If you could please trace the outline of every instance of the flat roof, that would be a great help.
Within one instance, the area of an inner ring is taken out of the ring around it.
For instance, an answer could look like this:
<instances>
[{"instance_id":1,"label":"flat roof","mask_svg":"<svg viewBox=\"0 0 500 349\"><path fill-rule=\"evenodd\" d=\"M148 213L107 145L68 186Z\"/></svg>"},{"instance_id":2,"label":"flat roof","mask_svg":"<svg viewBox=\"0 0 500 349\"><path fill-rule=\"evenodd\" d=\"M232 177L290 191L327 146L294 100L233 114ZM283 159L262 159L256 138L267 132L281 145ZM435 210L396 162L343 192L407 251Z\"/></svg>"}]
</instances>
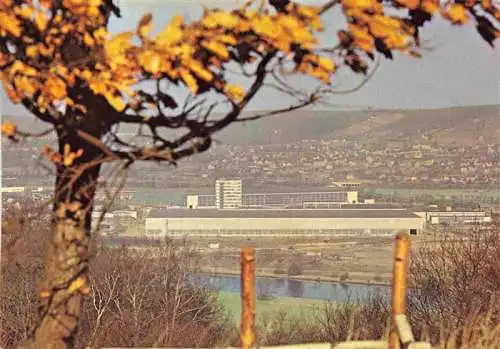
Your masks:
<instances>
[{"instance_id":1,"label":"flat roof","mask_svg":"<svg viewBox=\"0 0 500 349\"><path fill-rule=\"evenodd\" d=\"M220 209L203 209L173 208L171 209L152 209L148 216L150 218L420 218L420 217L410 212L403 209L303 209Z\"/></svg>"}]
</instances>

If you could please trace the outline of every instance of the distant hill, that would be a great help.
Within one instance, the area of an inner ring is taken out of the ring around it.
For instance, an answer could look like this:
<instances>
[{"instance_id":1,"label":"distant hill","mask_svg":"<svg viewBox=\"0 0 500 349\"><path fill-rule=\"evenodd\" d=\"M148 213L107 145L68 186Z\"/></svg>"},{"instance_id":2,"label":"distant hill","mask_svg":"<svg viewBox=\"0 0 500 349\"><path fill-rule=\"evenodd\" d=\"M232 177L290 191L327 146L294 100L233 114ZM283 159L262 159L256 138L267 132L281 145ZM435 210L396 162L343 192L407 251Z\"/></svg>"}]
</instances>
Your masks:
<instances>
[{"instance_id":1,"label":"distant hill","mask_svg":"<svg viewBox=\"0 0 500 349\"><path fill-rule=\"evenodd\" d=\"M426 140L443 144L458 143L466 146L484 142L491 143L498 143L500 139L500 105L486 105L481 106L423 110L390 110L368 111L297 111L249 122L232 125L215 136L217 140L225 144L234 145L254 145L291 143L306 139L327 139L350 140L362 142L397 140ZM23 117L4 117L17 123L22 129L34 131L45 130L49 125L35 119ZM120 132L131 132L126 125L120 128ZM248 113L244 116L254 115L256 113Z\"/></svg>"},{"instance_id":2,"label":"distant hill","mask_svg":"<svg viewBox=\"0 0 500 349\"><path fill-rule=\"evenodd\" d=\"M236 125L229 128L219 135L218 139L229 144L244 144L253 145L273 143L290 143L305 139L341 139L361 141L388 140L394 139L399 140L425 139L442 143L457 143L465 145L471 145L479 142L496 143L500 142L500 105L488 105L486 106L462 107L426 110L394 110L342 112L334 111L299 111L250 122L243 125Z\"/></svg>"}]
</instances>

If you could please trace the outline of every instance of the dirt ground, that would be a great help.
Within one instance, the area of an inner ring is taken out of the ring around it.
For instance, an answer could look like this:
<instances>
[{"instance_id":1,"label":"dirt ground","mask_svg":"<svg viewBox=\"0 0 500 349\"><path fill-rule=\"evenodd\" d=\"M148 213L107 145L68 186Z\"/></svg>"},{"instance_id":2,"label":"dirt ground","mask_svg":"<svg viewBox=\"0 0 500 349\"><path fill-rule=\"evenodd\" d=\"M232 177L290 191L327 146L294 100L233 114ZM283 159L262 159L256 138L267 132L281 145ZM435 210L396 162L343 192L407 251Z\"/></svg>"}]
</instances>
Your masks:
<instances>
[{"instance_id":1,"label":"dirt ground","mask_svg":"<svg viewBox=\"0 0 500 349\"><path fill-rule=\"evenodd\" d=\"M202 271L208 273L239 274L240 247L251 246L256 248L256 272L258 276L280 277L289 275L290 268L298 269L294 276L298 279L340 281L376 284L389 284L391 279L394 237L347 237L313 238L308 237L298 238L237 238L228 237L210 238L198 238L188 240L196 246L202 257ZM416 250L424 238L420 237L412 237L412 249ZM211 248L209 244L219 244L217 248Z\"/></svg>"}]
</instances>

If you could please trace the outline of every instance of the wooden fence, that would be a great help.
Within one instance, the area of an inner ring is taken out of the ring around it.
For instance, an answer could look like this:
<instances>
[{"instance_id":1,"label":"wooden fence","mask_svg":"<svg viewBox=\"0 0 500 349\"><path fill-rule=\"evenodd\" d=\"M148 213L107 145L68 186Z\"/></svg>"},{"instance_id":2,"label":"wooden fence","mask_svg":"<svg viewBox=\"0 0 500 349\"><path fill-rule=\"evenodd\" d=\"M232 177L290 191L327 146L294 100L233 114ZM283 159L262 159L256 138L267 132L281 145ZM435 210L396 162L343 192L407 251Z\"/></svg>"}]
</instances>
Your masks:
<instances>
[{"instance_id":1,"label":"wooden fence","mask_svg":"<svg viewBox=\"0 0 500 349\"><path fill-rule=\"evenodd\" d=\"M392 319L391 329L388 340L366 341L351 341L338 343L334 345L327 343L301 344L284 346L260 347L260 349L431 349L431 345L426 342L417 342L414 338L411 327L406 316L407 283L408 277L408 262L410 246L410 236L405 233L398 233L395 239L395 250L393 264L393 274L391 299ZM241 349L256 349L255 303L256 298L255 289L255 262L256 256L254 248L246 247L241 250L241 303L242 309L240 333ZM107 348L111 349L123 349L121 348Z\"/></svg>"},{"instance_id":2,"label":"wooden fence","mask_svg":"<svg viewBox=\"0 0 500 349\"><path fill-rule=\"evenodd\" d=\"M392 315L392 325L388 341L352 341L339 343L332 347L330 344L305 344L276 347L272 348L293 349L374 349L430 349L430 344L425 342L416 342L413 335L411 327L405 314L406 310L407 287L408 273L408 259L410 247L410 238L408 234L404 233L398 233L395 239L395 250L393 264L393 275L391 301ZM241 252L241 290L242 312L240 333L241 345L241 349L254 349L256 343L255 320L255 250L252 248L243 248Z\"/></svg>"}]
</instances>

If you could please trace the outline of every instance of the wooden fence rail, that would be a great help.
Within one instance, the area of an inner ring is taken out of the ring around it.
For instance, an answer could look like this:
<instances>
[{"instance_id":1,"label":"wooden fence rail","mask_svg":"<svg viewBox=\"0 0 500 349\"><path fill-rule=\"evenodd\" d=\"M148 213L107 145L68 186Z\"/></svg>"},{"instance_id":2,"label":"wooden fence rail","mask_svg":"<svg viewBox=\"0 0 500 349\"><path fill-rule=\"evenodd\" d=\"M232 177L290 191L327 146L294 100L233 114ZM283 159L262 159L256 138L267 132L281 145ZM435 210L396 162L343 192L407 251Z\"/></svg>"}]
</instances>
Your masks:
<instances>
[{"instance_id":1,"label":"wooden fence rail","mask_svg":"<svg viewBox=\"0 0 500 349\"><path fill-rule=\"evenodd\" d=\"M410 247L410 236L406 233L397 233L395 240L395 248L393 264L393 275L391 299L392 319L391 331L389 337L389 341L352 341L339 343L332 348L334 349L430 349L430 344L425 342L415 342L411 327L406 316L406 309L408 274L408 263ZM242 310L240 340L242 349L250 349L254 348L256 342L255 323L255 249L248 247L244 247L241 253L241 288ZM301 344L292 346L271 347L276 348L304 349L308 348L315 349L332 349L331 344Z\"/></svg>"},{"instance_id":2,"label":"wooden fence rail","mask_svg":"<svg viewBox=\"0 0 500 349\"><path fill-rule=\"evenodd\" d=\"M318 343L265 347L259 349L431 349L431 345L426 342L415 342L411 327L406 316L407 284L408 276L408 262L410 246L410 236L405 233L398 233L395 239L395 244L391 301L392 313L392 324L388 341L381 340L375 341L351 341L338 343L334 345L327 343ZM255 312L255 248L245 247L241 251L241 300L242 310L241 314L240 339L242 349L254 349L256 345ZM107 348L111 349L125 349L123 348Z\"/></svg>"}]
</instances>

